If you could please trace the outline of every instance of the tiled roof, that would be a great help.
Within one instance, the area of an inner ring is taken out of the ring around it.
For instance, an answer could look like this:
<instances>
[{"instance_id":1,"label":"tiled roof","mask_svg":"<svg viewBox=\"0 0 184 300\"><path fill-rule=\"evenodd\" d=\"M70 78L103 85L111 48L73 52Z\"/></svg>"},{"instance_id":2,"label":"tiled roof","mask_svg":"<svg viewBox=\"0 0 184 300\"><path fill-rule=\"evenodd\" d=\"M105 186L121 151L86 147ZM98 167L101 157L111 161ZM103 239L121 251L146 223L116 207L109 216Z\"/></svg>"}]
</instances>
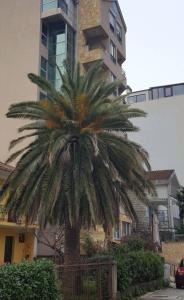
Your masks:
<instances>
[{"instance_id":1,"label":"tiled roof","mask_svg":"<svg viewBox=\"0 0 184 300\"><path fill-rule=\"evenodd\" d=\"M173 170L157 170L153 171L147 172L147 175L149 179L154 181L155 180L169 180L169 179L173 173L175 171Z\"/></svg>"}]
</instances>

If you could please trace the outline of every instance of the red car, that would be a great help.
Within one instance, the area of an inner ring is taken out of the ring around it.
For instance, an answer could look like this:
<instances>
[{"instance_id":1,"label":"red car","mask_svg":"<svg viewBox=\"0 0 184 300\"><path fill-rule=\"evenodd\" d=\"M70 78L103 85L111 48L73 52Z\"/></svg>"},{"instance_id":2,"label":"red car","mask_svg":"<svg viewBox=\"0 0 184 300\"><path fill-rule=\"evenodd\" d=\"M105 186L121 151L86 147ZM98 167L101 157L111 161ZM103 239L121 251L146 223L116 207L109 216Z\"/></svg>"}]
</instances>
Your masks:
<instances>
[{"instance_id":1,"label":"red car","mask_svg":"<svg viewBox=\"0 0 184 300\"><path fill-rule=\"evenodd\" d=\"M180 288L184 287L184 259L182 259L178 268L176 272L175 277L176 288L180 289Z\"/></svg>"}]
</instances>

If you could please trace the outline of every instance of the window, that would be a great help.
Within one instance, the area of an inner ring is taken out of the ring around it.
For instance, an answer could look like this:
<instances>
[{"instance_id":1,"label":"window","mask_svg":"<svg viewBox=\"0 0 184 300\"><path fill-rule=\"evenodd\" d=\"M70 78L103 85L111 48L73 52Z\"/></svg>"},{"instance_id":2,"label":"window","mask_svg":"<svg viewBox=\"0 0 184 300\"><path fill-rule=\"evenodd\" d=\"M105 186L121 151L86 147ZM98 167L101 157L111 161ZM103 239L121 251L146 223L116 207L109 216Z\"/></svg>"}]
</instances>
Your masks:
<instances>
[{"instance_id":1,"label":"window","mask_svg":"<svg viewBox=\"0 0 184 300\"><path fill-rule=\"evenodd\" d=\"M127 222L122 222L123 235L125 236L129 236L131 233L131 224Z\"/></svg>"},{"instance_id":2,"label":"window","mask_svg":"<svg viewBox=\"0 0 184 300\"><path fill-rule=\"evenodd\" d=\"M120 42L122 41L122 28L117 21L116 26L116 33L117 37Z\"/></svg>"},{"instance_id":3,"label":"window","mask_svg":"<svg viewBox=\"0 0 184 300\"><path fill-rule=\"evenodd\" d=\"M115 32L115 17L112 12L110 12L109 21L110 28L112 32Z\"/></svg>"},{"instance_id":4,"label":"window","mask_svg":"<svg viewBox=\"0 0 184 300\"><path fill-rule=\"evenodd\" d=\"M117 79L115 75L111 72L110 74L110 78L111 82L117 81L115 80ZM117 96L118 94L118 89L116 89L113 94L115 95L113 96Z\"/></svg>"},{"instance_id":5,"label":"window","mask_svg":"<svg viewBox=\"0 0 184 300\"><path fill-rule=\"evenodd\" d=\"M184 93L184 84L179 84L181 85L177 85L173 86L173 95L183 95Z\"/></svg>"},{"instance_id":6,"label":"window","mask_svg":"<svg viewBox=\"0 0 184 300\"><path fill-rule=\"evenodd\" d=\"M42 0L42 10L43 12L46 11L54 9L61 8L67 15L68 9L68 8L67 4L65 0Z\"/></svg>"},{"instance_id":7,"label":"window","mask_svg":"<svg viewBox=\"0 0 184 300\"><path fill-rule=\"evenodd\" d=\"M170 87L165 87L164 92L165 90L165 97L171 97L172 95L172 88Z\"/></svg>"},{"instance_id":8,"label":"window","mask_svg":"<svg viewBox=\"0 0 184 300\"><path fill-rule=\"evenodd\" d=\"M47 78L47 60L43 57L41 57L41 62L40 75L45 78Z\"/></svg>"},{"instance_id":9,"label":"window","mask_svg":"<svg viewBox=\"0 0 184 300\"><path fill-rule=\"evenodd\" d=\"M146 94L139 94L141 95L137 95L136 98L136 102L142 102L146 101Z\"/></svg>"},{"instance_id":10,"label":"window","mask_svg":"<svg viewBox=\"0 0 184 300\"><path fill-rule=\"evenodd\" d=\"M138 94L140 95L128 96L127 99L128 103L130 104L138 102L142 102L146 101L146 94Z\"/></svg>"},{"instance_id":11,"label":"window","mask_svg":"<svg viewBox=\"0 0 184 300\"><path fill-rule=\"evenodd\" d=\"M68 6L65 0L58 0L58 7L62 9L67 15L68 12Z\"/></svg>"},{"instance_id":12,"label":"window","mask_svg":"<svg viewBox=\"0 0 184 300\"><path fill-rule=\"evenodd\" d=\"M120 240L121 236L120 229L120 225L118 222L114 227L114 239Z\"/></svg>"},{"instance_id":13,"label":"window","mask_svg":"<svg viewBox=\"0 0 184 300\"><path fill-rule=\"evenodd\" d=\"M115 64L116 62L116 48L113 42L111 40L110 42L110 53L111 59Z\"/></svg>"},{"instance_id":14,"label":"window","mask_svg":"<svg viewBox=\"0 0 184 300\"><path fill-rule=\"evenodd\" d=\"M41 38L42 44L46 47L47 47L48 41L48 35L47 37L48 32L47 27L43 22L42 27L42 34Z\"/></svg>"},{"instance_id":15,"label":"window","mask_svg":"<svg viewBox=\"0 0 184 300\"><path fill-rule=\"evenodd\" d=\"M129 104L136 103L136 96L129 96L128 95L127 100Z\"/></svg>"}]
</instances>

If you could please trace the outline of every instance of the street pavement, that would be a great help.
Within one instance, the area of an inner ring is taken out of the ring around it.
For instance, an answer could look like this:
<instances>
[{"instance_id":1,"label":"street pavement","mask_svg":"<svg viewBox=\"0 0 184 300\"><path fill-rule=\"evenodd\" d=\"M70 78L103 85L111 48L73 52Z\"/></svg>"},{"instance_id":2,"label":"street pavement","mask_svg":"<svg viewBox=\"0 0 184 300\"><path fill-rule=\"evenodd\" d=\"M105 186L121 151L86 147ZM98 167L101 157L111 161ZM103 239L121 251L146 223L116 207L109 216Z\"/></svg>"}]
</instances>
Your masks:
<instances>
[{"instance_id":1,"label":"street pavement","mask_svg":"<svg viewBox=\"0 0 184 300\"><path fill-rule=\"evenodd\" d=\"M184 300L184 289L167 288L169 289L165 289L153 292L154 293L149 293L145 295L138 299L141 300Z\"/></svg>"}]
</instances>

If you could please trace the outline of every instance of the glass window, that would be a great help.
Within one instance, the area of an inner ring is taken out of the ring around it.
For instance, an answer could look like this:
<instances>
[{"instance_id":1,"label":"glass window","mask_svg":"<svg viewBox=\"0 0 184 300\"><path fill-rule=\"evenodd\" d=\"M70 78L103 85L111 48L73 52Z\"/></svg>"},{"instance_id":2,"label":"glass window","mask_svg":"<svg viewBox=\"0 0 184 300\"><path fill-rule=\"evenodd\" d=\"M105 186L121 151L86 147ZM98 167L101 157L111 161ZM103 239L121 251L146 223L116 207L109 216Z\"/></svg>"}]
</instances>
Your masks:
<instances>
[{"instance_id":1,"label":"glass window","mask_svg":"<svg viewBox=\"0 0 184 300\"><path fill-rule=\"evenodd\" d=\"M171 97L172 95L172 88L170 87L165 87L164 91L165 89L165 97Z\"/></svg>"},{"instance_id":2,"label":"glass window","mask_svg":"<svg viewBox=\"0 0 184 300\"><path fill-rule=\"evenodd\" d=\"M48 41L48 31L47 27L43 22L42 27L42 34L41 38L42 44L46 47L47 47Z\"/></svg>"},{"instance_id":3,"label":"glass window","mask_svg":"<svg viewBox=\"0 0 184 300\"><path fill-rule=\"evenodd\" d=\"M122 41L122 28L117 21L116 26L116 33L117 37L120 42Z\"/></svg>"},{"instance_id":4,"label":"glass window","mask_svg":"<svg viewBox=\"0 0 184 300\"><path fill-rule=\"evenodd\" d=\"M118 239L118 241L121 237L120 230L120 225L118 222L116 225L115 223L114 230L114 239Z\"/></svg>"},{"instance_id":5,"label":"glass window","mask_svg":"<svg viewBox=\"0 0 184 300\"><path fill-rule=\"evenodd\" d=\"M180 85L173 86L173 95L183 95L184 93L184 84L180 84Z\"/></svg>"},{"instance_id":6,"label":"glass window","mask_svg":"<svg viewBox=\"0 0 184 300\"><path fill-rule=\"evenodd\" d=\"M146 94L139 94L141 95L137 95L136 98L136 102L141 102L146 101Z\"/></svg>"},{"instance_id":7,"label":"glass window","mask_svg":"<svg viewBox=\"0 0 184 300\"><path fill-rule=\"evenodd\" d=\"M111 72L110 74L110 78L111 82L117 81L115 80L117 79L115 75ZM118 94L118 89L116 89L113 94L115 95L113 96L117 96Z\"/></svg>"},{"instance_id":8,"label":"glass window","mask_svg":"<svg viewBox=\"0 0 184 300\"><path fill-rule=\"evenodd\" d=\"M40 74L42 77L47 78L47 62L46 58L42 57L41 58L41 63Z\"/></svg>"},{"instance_id":9,"label":"glass window","mask_svg":"<svg viewBox=\"0 0 184 300\"><path fill-rule=\"evenodd\" d=\"M129 236L131 233L131 224L127 222L122 222L123 235L125 236Z\"/></svg>"},{"instance_id":10,"label":"glass window","mask_svg":"<svg viewBox=\"0 0 184 300\"><path fill-rule=\"evenodd\" d=\"M58 7L62 9L67 15L68 12L68 6L65 0L58 0Z\"/></svg>"},{"instance_id":11,"label":"glass window","mask_svg":"<svg viewBox=\"0 0 184 300\"><path fill-rule=\"evenodd\" d=\"M113 12L110 12L109 21L109 23L111 31L115 32L115 16L111 13Z\"/></svg>"},{"instance_id":12,"label":"glass window","mask_svg":"<svg viewBox=\"0 0 184 300\"><path fill-rule=\"evenodd\" d=\"M164 88L158 88L158 90L159 98L163 98L164 96Z\"/></svg>"},{"instance_id":13,"label":"glass window","mask_svg":"<svg viewBox=\"0 0 184 300\"><path fill-rule=\"evenodd\" d=\"M116 48L113 42L111 40L110 43L110 55L113 62L116 63Z\"/></svg>"},{"instance_id":14,"label":"glass window","mask_svg":"<svg viewBox=\"0 0 184 300\"><path fill-rule=\"evenodd\" d=\"M58 1L56 0L42 0L42 10L43 12L46 11L53 9L56 9L58 6Z\"/></svg>"},{"instance_id":15,"label":"glass window","mask_svg":"<svg viewBox=\"0 0 184 300\"><path fill-rule=\"evenodd\" d=\"M129 96L128 95L127 100L129 104L136 103L136 96Z\"/></svg>"},{"instance_id":16,"label":"glass window","mask_svg":"<svg viewBox=\"0 0 184 300\"><path fill-rule=\"evenodd\" d=\"M159 89L155 88L153 89L152 90L152 99L158 99L159 97L158 90Z\"/></svg>"}]
</instances>

